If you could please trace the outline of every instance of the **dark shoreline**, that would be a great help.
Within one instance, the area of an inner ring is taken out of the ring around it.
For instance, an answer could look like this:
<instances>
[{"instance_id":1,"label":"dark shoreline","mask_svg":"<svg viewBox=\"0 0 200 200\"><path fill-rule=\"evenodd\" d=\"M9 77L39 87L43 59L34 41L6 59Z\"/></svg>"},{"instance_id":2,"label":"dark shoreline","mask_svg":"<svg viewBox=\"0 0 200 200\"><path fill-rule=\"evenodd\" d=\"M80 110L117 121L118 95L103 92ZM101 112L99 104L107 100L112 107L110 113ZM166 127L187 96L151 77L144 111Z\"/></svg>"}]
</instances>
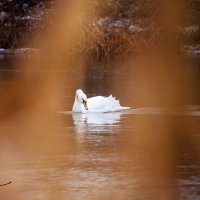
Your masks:
<instances>
[{"instance_id":1,"label":"dark shoreline","mask_svg":"<svg viewBox=\"0 0 200 200\"><path fill-rule=\"evenodd\" d=\"M80 55L91 57L99 57L96 59L104 59L106 56L111 57L125 56L133 51L139 45L138 38L143 40L147 47L147 51L150 50L151 45L155 43L160 35L156 33L159 28L158 17L153 15L152 10L158 9L153 3L153 1L144 2L141 0L137 1L133 0L126 1L122 0L102 0L96 5L91 4L86 13L87 16L83 15L81 20L88 19L87 25L82 29L82 33L86 37L80 38L79 45L76 49ZM52 20L56 14L55 11L55 0L39 0L29 1L23 0L16 5L11 1L7 1L0 3L0 26L1 30L0 35L0 45L4 50L0 49L0 54L10 54L33 53L31 48L21 48L30 44L30 38L34 38L36 34L50 25ZM200 24L198 20L195 20L200 14L197 8L200 7L200 1L192 0L191 5L187 7L187 11L184 25L177 27L177 34L183 42L182 44L189 46L200 46ZM186 52L199 55L200 47L197 51L186 47ZM90 14L95 11L96 15L94 16ZM21 49L30 49L26 50L21 51Z\"/></svg>"}]
</instances>

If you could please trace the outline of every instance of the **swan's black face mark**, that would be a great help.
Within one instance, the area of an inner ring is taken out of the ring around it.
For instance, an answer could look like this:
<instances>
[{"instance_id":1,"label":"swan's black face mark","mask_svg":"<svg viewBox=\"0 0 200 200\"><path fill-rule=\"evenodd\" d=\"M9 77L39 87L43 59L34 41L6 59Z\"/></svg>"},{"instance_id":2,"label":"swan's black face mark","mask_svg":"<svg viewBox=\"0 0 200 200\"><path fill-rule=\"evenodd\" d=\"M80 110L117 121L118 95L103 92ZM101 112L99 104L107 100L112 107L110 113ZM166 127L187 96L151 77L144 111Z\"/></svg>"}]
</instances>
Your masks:
<instances>
[{"instance_id":1,"label":"swan's black face mark","mask_svg":"<svg viewBox=\"0 0 200 200\"><path fill-rule=\"evenodd\" d=\"M83 104L85 109L88 110L87 101L83 100Z\"/></svg>"},{"instance_id":2,"label":"swan's black face mark","mask_svg":"<svg viewBox=\"0 0 200 200\"><path fill-rule=\"evenodd\" d=\"M5 186L11 184L11 182L6 182L8 183L0 184L0 186Z\"/></svg>"}]
</instances>

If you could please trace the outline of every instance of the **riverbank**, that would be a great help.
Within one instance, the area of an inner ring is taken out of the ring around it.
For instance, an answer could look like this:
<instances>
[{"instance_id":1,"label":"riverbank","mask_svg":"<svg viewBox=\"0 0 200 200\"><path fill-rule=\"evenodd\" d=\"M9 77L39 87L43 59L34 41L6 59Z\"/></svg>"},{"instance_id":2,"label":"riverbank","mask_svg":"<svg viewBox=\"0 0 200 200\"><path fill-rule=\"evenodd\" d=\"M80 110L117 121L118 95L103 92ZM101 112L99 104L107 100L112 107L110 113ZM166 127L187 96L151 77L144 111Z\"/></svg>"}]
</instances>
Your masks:
<instances>
[{"instance_id":1,"label":"riverbank","mask_svg":"<svg viewBox=\"0 0 200 200\"><path fill-rule=\"evenodd\" d=\"M78 18L78 20L73 20L77 25L83 23L85 24L84 28L80 31L79 40L72 51L73 52L86 58L93 58L98 61L107 60L114 58L126 56L135 53L138 48L150 51L151 47L155 44L162 30L159 24L159 10L151 12L156 10L157 5L153 5L153 1L144 2L141 0L136 1L130 0L128 1L105 0L92 2L89 8L87 8L87 12L83 11ZM40 0L27 2L25 0L15 5L12 1L7 1L0 3L0 25L1 29L0 34L0 54L23 53L30 53L37 52L37 47L30 46L30 38L34 38L35 35L53 22L49 19L53 19L55 4L53 0L44 1ZM197 12L200 5L198 1L193 0L187 11L185 22L182 26L176 28L177 38L181 38L182 41L180 49L186 52L194 54L199 54L200 48L200 23L194 18L197 18L199 12ZM88 21L86 23L82 21Z\"/></svg>"}]
</instances>

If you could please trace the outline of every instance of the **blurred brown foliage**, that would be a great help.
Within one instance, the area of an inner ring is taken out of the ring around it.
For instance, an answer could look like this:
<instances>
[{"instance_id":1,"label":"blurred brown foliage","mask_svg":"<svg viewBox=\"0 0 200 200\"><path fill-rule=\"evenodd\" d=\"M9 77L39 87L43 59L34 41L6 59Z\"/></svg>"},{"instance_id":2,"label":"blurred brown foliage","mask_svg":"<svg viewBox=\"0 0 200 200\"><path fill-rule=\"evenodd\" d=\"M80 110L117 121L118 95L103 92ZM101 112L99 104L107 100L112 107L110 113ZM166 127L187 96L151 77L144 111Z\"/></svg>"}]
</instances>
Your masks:
<instances>
[{"instance_id":1,"label":"blurred brown foliage","mask_svg":"<svg viewBox=\"0 0 200 200\"><path fill-rule=\"evenodd\" d=\"M23 199L20 190L26 189L26 176L19 179L25 179L20 185L16 178L13 173L18 167L18 159L35 159L34 155L45 155L50 157L46 165L55 165L56 160L51 159L53 155L61 154L68 151L73 145L70 141L62 141L60 130L61 123L58 119L58 114L61 104L59 97L60 91L58 86L62 78L55 73L55 70L61 70L65 65L70 66L71 60L68 55L69 51L72 47L73 43L77 36L74 24L71 20L71 17L76 16L84 6L87 6L87 1L58 1L57 6L58 15L55 20L52 26L43 32L39 34L31 42L41 47L41 52L22 63L16 63L14 64L22 66L22 73L15 76L11 82L1 80L2 86L4 92L1 96L0 102L1 106L0 127L0 143L2 155L1 160L2 167L1 170L1 176L3 180L12 178L12 182L17 181L0 193L2 199ZM44 176L43 182L49 177ZM37 177L40 177L40 172Z\"/></svg>"}]
</instances>

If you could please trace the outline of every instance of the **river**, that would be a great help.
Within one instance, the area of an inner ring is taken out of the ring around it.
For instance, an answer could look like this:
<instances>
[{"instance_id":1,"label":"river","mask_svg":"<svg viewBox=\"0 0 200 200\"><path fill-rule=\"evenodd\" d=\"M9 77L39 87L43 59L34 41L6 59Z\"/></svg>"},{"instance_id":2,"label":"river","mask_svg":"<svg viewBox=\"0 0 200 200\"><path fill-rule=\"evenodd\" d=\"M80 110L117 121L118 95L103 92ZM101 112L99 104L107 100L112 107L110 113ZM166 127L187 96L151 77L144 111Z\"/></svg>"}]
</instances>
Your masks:
<instances>
[{"instance_id":1,"label":"river","mask_svg":"<svg viewBox=\"0 0 200 200\"><path fill-rule=\"evenodd\" d=\"M58 115L64 122L61 136L64 141L72 141L72 150L70 154L60 154L49 156L19 157L17 169L12 171L12 184L20 185L23 181L27 187L21 189L23 194L26 199L35 199L39 200L48 199L69 199L73 200L86 199L114 199L119 200L142 199L146 199L147 195L140 191L138 175L139 172L148 173L151 168L148 164L142 170L137 158L143 156L137 148L130 149L135 143L130 141L130 139L135 140L136 118L139 116L147 116L154 119L155 124L159 125L161 119L170 116L170 119L175 120L179 119L179 126L187 118L192 128L181 132L178 128L176 136L172 137L175 141L172 152L176 161L172 164L175 174L172 178L174 183L168 186L167 191L176 190L180 199L195 200L200 199L200 148L199 143L200 137L199 133L200 111L197 105L190 106L180 110L173 111L167 110L161 107L150 107L136 108L124 93L124 85L131 81L122 75L129 69L125 68L113 68L101 67L103 68L89 67L85 74L77 72L77 68L73 68L69 71L61 72L74 77L75 84L68 85L62 84L65 89L71 88L74 93L77 87L81 87L89 97L97 95L110 95L111 93L119 99L121 104L125 106L130 106L134 109L124 112L97 114L74 114L70 112L74 98L74 94L64 94L60 97L68 103ZM0 61L0 71L1 77L10 80L13 74L20 73L20 68L12 68L9 57L2 57ZM49 159L56 161L54 166L50 166L46 164ZM160 139L156 134L148 138ZM156 154L153 150L152 160ZM198 87L194 90L199 92ZM199 63L197 65L199 70Z\"/></svg>"}]
</instances>

